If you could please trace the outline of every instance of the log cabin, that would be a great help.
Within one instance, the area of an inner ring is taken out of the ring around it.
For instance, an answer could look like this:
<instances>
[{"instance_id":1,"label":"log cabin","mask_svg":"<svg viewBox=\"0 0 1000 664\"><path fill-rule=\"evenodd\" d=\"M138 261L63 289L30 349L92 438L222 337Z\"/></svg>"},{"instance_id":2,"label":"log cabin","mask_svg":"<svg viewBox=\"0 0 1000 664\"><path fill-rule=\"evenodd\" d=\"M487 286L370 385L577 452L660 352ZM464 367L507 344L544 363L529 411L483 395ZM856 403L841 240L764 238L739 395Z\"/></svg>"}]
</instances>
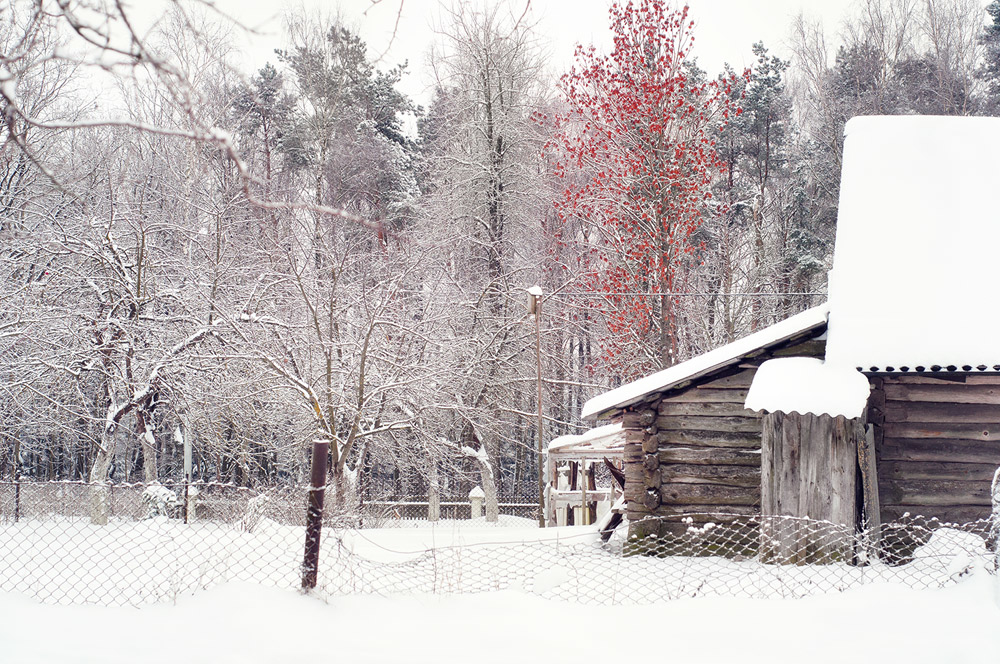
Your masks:
<instances>
[{"instance_id":1,"label":"log cabin","mask_svg":"<svg viewBox=\"0 0 1000 664\"><path fill-rule=\"evenodd\" d=\"M990 517L990 483L1000 463L1000 322L992 254L1000 247L1000 210L995 203L996 182L989 156L1000 153L1000 118L858 117L847 123L837 234L826 303L717 349L595 397L584 406L583 419L621 421L625 434L625 493L633 534L669 534L687 527L678 517L717 519L706 514L802 516L852 526L885 524L909 514L962 523Z\"/></svg>"}]
</instances>

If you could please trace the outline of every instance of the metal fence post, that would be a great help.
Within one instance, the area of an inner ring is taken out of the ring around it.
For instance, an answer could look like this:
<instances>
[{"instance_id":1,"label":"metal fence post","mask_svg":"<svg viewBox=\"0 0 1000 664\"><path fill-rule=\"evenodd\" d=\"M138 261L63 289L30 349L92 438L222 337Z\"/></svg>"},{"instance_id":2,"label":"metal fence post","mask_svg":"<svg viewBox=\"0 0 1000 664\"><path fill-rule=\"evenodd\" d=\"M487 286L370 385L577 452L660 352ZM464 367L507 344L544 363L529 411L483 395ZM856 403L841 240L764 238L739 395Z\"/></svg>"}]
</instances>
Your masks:
<instances>
[{"instance_id":1,"label":"metal fence post","mask_svg":"<svg viewBox=\"0 0 1000 664\"><path fill-rule=\"evenodd\" d=\"M302 589L314 589L317 585L318 563L327 470L327 462L330 446L329 441L314 441L313 446L311 466L311 478L308 496L308 502L306 520L306 533L302 571Z\"/></svg>"}]
</instances>

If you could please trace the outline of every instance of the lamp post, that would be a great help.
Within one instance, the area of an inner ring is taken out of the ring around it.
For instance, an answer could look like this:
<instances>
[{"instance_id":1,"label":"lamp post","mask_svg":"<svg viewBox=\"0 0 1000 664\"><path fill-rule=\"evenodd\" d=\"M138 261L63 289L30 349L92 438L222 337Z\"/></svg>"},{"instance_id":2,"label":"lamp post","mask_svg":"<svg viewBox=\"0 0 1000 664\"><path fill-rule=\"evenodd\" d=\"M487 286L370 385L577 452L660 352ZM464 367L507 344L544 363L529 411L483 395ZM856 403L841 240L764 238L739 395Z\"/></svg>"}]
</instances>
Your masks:
<instances>
[{"instance_id":1,"label":"lamp post","mask_svg":"<svg viewBox=\"0 0 1000 664\"><path fill-rule=\"evenodd\" d=\"M540 350L540 323L541 309L543 290L538 286L534 286L528 289L529 299L528 306L530 315L534 316L536 336L537 395L537 453L539 517L539 528L545 528L545 506L544 491L545 479L543 471L544 466L543 459L543 421L542 398L542 370Z\"/></svg>"}]
</instances>

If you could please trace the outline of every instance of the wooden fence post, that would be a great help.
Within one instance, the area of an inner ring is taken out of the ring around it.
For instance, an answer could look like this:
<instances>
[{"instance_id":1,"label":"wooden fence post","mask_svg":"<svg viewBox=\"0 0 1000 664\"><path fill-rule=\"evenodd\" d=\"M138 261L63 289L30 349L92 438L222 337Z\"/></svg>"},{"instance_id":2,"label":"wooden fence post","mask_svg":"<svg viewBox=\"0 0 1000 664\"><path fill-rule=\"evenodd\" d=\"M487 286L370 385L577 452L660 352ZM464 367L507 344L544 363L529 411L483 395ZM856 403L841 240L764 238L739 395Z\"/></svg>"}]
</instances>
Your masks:
<instances>
[{"instance_id":1,"label":"wooden fence post","mask_svg":"<svg viewBox=\"0 0 1000 664\"><path fill-rule=\"evenodd\" d=\"M329 441L314 441L313 446L311 466L311 475L306 520L306 533L302 574L302 589L312 589L316 587L317 583L319 551L328 460L330 445Z\"/></svg>"}]
</instances>

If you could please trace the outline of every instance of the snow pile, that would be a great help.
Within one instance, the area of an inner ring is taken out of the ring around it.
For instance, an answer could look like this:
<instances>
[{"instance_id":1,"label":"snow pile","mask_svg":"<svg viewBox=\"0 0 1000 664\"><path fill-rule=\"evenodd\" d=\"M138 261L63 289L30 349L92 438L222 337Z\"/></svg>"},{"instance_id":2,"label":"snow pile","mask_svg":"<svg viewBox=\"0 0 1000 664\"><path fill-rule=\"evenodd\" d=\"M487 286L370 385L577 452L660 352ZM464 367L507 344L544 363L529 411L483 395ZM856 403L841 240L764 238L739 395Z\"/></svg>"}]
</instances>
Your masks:
<instances>
[{"instance_id":1,"label":"snow pile","mask_svg":"<svg viewBox=\"0 0 1000 664\"><path fill-rule=\"evenodd\" d=\"M853 368L828 364L819 359L795 357L775 359L764 362L756 372L745 403L746 408L757 411L781 412L835 416L842 415L848 418L860 417L866 405L871 387L866 377Z\"/></svg>"},{"instance_id":2,"label":"snow pile","mask_svg":"<svg viewBox=\"0 0 1000 664\"><path fill-rule=\"evenodd\" d=\"M938 528L931 536L929 540L914 551L913 562L909 563L910 571L935 576L941 585L948 584L985 567L984 563L988 556L987 544L982 538L974 534L951 528Z\"/></svg>"},{"instance_id":3,"label":"snow pile","mask_svg":"<svg viewBox=\"0 0 1000 664\"><path fill-rule=\"evenodd\" d=\"M996 342L996 330L1000 325L1000 309L992 305L996 288L995 251L1000 245L1000 208L996 203L997 170L995 160L1000 151L1000 118L907 116L903 117L857 117L847 123L834 261L829 282L830 317L826 360L868 370L972 369L1000 367L1000 346Z\"/></svg>"}]
</instances>

